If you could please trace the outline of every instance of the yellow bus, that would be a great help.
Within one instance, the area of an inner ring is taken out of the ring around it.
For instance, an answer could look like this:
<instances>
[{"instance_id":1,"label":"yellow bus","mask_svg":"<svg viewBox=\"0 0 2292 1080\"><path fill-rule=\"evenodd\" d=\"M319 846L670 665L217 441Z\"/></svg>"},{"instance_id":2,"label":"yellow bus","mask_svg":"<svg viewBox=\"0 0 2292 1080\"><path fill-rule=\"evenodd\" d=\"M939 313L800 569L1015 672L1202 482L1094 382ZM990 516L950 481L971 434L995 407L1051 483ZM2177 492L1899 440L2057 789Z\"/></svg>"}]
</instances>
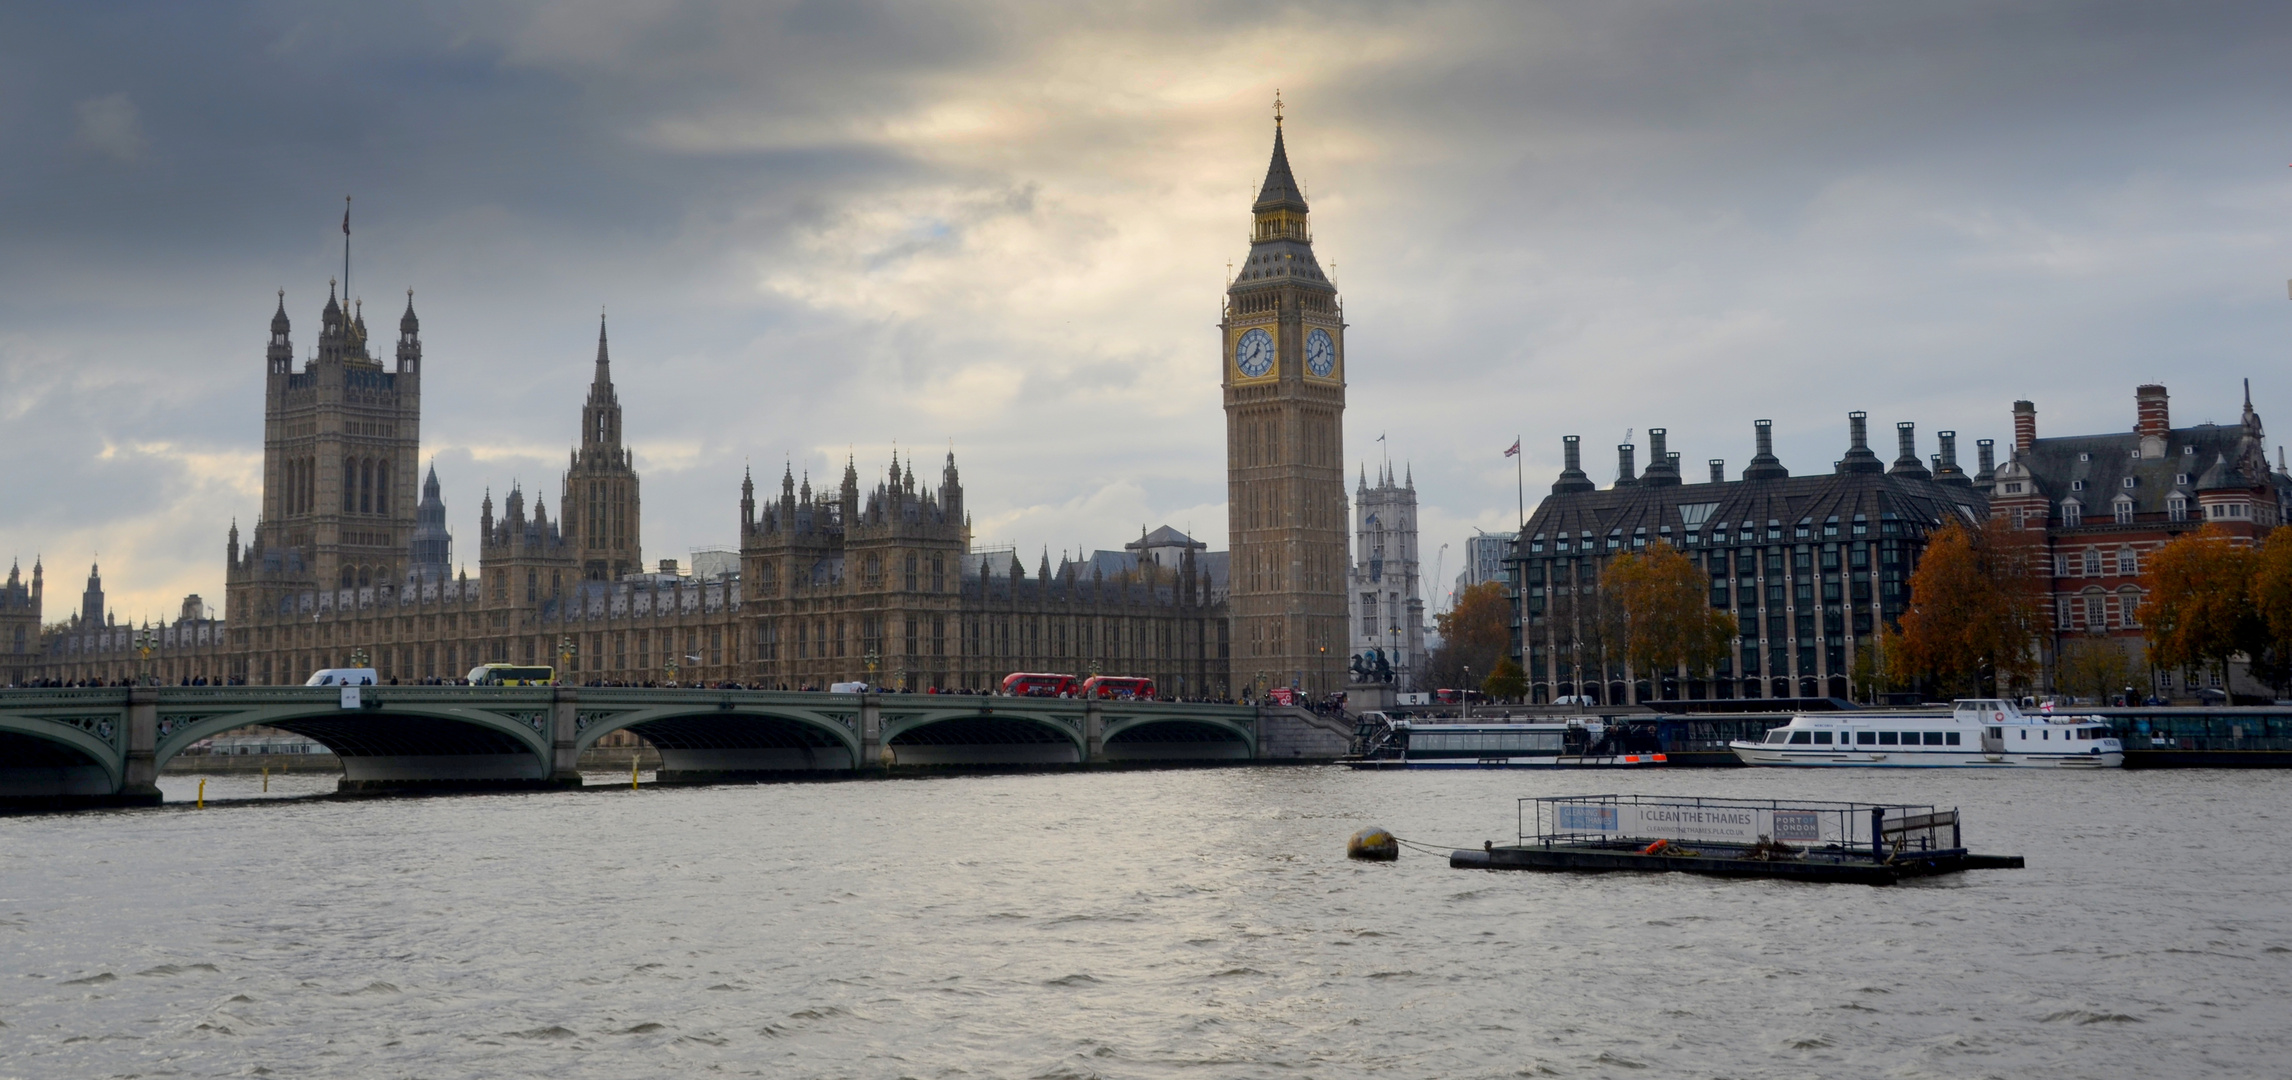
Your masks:
<instances>
[{"instance_id":1,"label":"yellow bus","mask_svg":"<svg viewBox=\"0 0 2292 1080\"><path fill-rule=\"evenodd\" d=\"M542 686L554 684L554 669L547 666L533 666L490 663L471 669L467 677L468 684L475 686Z\"/></svg>"}]
</instances>

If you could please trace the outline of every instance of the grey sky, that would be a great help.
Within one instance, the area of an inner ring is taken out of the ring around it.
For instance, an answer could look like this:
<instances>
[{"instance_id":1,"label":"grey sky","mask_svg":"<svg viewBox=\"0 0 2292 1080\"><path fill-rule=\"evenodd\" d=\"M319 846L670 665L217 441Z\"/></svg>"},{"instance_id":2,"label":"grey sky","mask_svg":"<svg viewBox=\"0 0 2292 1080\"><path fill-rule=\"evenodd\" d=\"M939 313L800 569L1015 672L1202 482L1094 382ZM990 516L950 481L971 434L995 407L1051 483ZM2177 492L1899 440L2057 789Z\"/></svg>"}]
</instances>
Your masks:
<instances>
[{"instance_id":1,"label":"grey sky","mask_svg":"<svg viewBox=\"0 0 2292 1080\"><path fill-rule=\"evenodd\" d=\"M2283 5L1925 4L841 4L13 5L0 17L0 401L12 468L0 471L0 554L41 555L67 597L97 550L121 615L165 612L188 590L219 597L224 528L257 508L262 335L278 287L304 348L339 262L340 197L356 194L354 288L387 322L414 288L427 348L425 431L467 557L480 493L518 481L551 501L585 390L599 307L611 311L615 369L644 480L647 557L735 540L739 472L881 470L896 443L934 460L954 442L983 542L1096 548L1165 521L1224 546L1223 446L1213 321L1268 149L1273 90L1289 99L1291 152L1348 307L1351 457L1372 458L1380 432L1419 482L1428 551L1514 518L1510 441L1525 436L1530 504L1552 478L1561 434L1582 434L1603 483L1624 431L1664 425L1687 462L1748 458L1751 419L1770 416L1794 471L1828 468L1850 409L1972 439L2007 436L2008 402L2033 397L2048 433L2129 426L2135 382L2170 384L2178 422L2233 416L2247 375L2263 416L2292 425L2292 378L2283 373L2292 196L2292 21Z\"/></svg>"}]
</instances>

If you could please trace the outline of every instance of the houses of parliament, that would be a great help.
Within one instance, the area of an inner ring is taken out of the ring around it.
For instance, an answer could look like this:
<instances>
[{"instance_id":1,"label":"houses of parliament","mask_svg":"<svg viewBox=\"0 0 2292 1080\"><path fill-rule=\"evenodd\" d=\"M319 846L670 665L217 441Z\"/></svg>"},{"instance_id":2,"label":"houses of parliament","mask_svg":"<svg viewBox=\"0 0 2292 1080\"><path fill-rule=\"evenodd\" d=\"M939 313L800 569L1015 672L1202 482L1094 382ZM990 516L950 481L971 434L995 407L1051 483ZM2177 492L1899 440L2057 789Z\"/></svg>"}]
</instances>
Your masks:
<instances>
[{"instance_id":1,"label":"houses of parliament","mask_svg":"<svg viewBox=\"0 0 2292 1080\"><path fill-rule=\"evenodd\" d=\"M1164 528L1113 551L1027 568L1011 550L975 551L957 461L892 460L865 475L853 460L833 487L784 471L775 491L740 480L738 561L698 574L643 560L639 475L628 447L602 318L591 377L552 516L544 495L511 488L497 509L489 492L478 514L476 576L457 570L437 476L419 473L423 347L411 290L393 340L374 342L359 307L329 292L311 354L299 367L283 290L266 341L262 505L249 531L233 523L225 547L223 618L193 595L173 622L134 627L107 613L99 568L92 567L76 615L43 627L44 566L0 585L0 683L156 681L300 684L312 670L363 661L388 682L450 681L489 661L558 665L561 682L815 688L858 679L899 691L990 689L1009 671L1148 675L1166 696L1226 698L1289 685L1318 695L1344 687L1348 513L1343 482L1344 324L1335 288L1314 260L1303 192L1291 173L1278 117L1273 154L1254 211L1249 256L1227 287L1220 324L1220 380L1228 423L1229 553Z\"/></svg>"}]
</instances>

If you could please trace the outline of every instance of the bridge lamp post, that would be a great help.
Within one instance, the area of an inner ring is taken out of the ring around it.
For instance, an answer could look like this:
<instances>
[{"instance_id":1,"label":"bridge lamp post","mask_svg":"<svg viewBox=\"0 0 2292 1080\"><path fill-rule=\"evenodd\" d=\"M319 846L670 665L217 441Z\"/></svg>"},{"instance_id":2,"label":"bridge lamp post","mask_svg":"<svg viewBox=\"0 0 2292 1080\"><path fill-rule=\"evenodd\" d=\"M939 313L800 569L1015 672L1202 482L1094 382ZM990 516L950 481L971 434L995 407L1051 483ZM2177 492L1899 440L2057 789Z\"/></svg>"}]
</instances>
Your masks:
<instances>
[{"instance_id":1,"label":"bridge lamp post","mask_svg":"<svg viewBox=\"0 0 2292 1080\"><path fill-rule=\"evenodd\" d=\"M349 657L349 666L353 668L365 668L371 666L371 658L367 650L362 647L352 651Z\"/></svg>"},{"instance_id":2,"label":"bridge lamp post","mask_svg":"<svg viewBox=\"0 0 2292 1080\"><path fill-rule=\"evenodd\" d=\"M877 648L870 647L864 655L864 661L869 687L873 689L877 670L881 660L881 654Z\"/></svg>"},{"instance_id":3,"label":"bridge lamp post","mask_svg":"<svg viewBox=\"0 0 2292 1080\"><path fill-rule=\"evenodd\" d=\"M559 664L559 676L557 680L561 685L564 681L563 674L572 671L574 657L577 655L578 647L577 643L570 635L562 636L558 644Z\"/></svg>"},{"instance_id":4,"label":"bridge lamp post","mask_svg":"<svg viewBox=\"0 0 2292 1080\"><path fill-rule=\"evenodd\" d=\"M907 688L907 670L903 666L893 669L893 679L895 687L904 692Z\"/></svg>"},{"instance_id":5,"label":"bridge lamp post","mask_svg":"<svg viewBox=\"0 0 2292 1080\"><path fill-rule=\"evenodd\" d=\"M137 680L138 685L149 685L151 681L149 674L149 656L156 646L157 637L148 624L134 635L134 645L139 657Z\"/></svg>"},{"instance_id":6,"label":"bridge lamp post","mask_svg":"<svg viewBox=\"0 0 2292 1080\"><path fill-rule=\"evenodd\" d=\"M667 685L671 687L676 687L679 668L676 656L672 654L666 661L664 669Z\"/></svg>"}]
</instances>

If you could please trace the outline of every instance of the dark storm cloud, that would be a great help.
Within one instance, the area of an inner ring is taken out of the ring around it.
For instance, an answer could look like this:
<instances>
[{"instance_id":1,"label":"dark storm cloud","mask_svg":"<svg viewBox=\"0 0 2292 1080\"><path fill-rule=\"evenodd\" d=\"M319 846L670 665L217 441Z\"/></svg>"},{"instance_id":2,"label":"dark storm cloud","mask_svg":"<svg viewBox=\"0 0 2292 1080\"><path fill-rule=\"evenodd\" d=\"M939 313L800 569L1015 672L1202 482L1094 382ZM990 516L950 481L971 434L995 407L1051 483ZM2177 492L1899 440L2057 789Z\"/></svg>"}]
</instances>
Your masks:
<instances>
[{"instance_id":1,"label":"dark storm cloud","mask_svg":"<svg viewBox=\"0 0 2292 1080\"><path fill-rule=\"evenodd\" d=\"M662 3L338 5L17 5L0 18L0 376L14 467L0 476L15 551L120 550L114 589L213 589L222 526L255 514L262 329L281 286L305 348L329 277L340 274L339 197L357 194L354 288L385 327L414 287L430 356L424 427L462 532L485 486L553 493L603 306L612 310L617 374L646 477L646 543L661 554L728 539L740 463L839 471L848 445L874 470L892 440L957 440L985 527L1028 546L1112 542L1148 518L1222 532L1222 442L1209 321L1263 158L1270 89L1290 94L1292 154L1312 192L1319 245L1347 288L1355 455L1381 430L1415 463L1429 535L1510 519L1503 445L1526 435L1532 488L1548 482L1560 433L1600 446L1663 425L1689 457L1745 458L1749 418L1774 415L1791 465L1819 470L1839 451L1845 410L1996 436L2012 397L2038 396L2048 430L2106 430L2128 421L2132 382L2168 378L2183 419L2230 415L2235 378L2260 374L2263 413L2292 396L2269 378L2283 333L2289 37L2282 7L2254 4L967 5Z\"/></svg>"}]
</instances>

